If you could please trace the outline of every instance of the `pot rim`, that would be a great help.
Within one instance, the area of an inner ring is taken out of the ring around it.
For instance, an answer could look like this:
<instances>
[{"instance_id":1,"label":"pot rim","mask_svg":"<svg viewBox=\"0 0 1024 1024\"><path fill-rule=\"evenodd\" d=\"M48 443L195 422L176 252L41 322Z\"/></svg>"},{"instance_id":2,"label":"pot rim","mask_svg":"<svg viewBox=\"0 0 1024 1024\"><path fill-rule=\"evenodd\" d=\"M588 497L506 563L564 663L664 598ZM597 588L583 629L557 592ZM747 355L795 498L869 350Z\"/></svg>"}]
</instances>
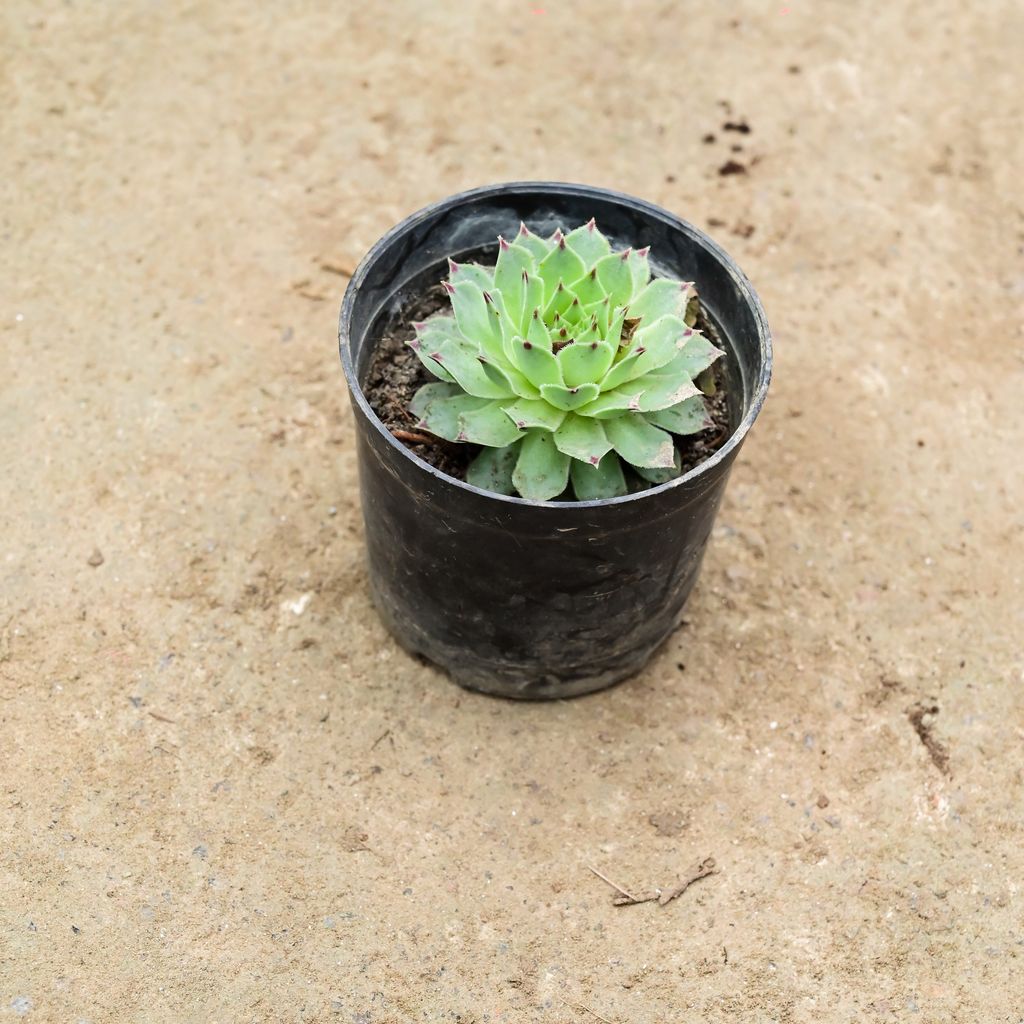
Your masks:
<instances>
[{"instance_id":1,"label":"pot rim","mask_svg":"<svg viewBox=\"0 0 1024 1024\"><path fill-rule=\"evenodd\" d=\"M403 219L384 234L369 250L355 269L344 294L339 317L338 335L340 358L350 391L359 407L374 429L418 469L453 487L460 488L484 498L513 505L559 509L574 508L587 509L638 501L697 479L728 457L741 444L764 404L772 372L772 338L765 312L755 289L740 267L719 244L698 228L659 205L613 189L567 182L523 180L493 183L457 193L422 208ZM763 358L751 403L741 421L724 445L708 459L671 481L620 497L583 501L538 501L500 494L482 489L440 471L414 454L390 433L370 406L359 383L348 340L355 299L372 264L397 239L433 215L454 209L468 201L494 193L505 194L525 192L601 197L631 206L674 227L708 251L721 264L752 311L757 327Z\"/></svg>"}]
</instances>

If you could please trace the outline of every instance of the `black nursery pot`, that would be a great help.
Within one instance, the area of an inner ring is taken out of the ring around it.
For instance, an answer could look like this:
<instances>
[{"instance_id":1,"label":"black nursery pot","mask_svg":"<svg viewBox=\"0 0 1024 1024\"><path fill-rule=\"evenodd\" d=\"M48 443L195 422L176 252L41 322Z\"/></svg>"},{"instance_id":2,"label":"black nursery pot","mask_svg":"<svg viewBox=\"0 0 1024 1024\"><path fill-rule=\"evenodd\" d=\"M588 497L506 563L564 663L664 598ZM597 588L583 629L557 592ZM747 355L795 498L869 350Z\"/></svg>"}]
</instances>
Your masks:
<instances>
[{"instance_id":1,"label":"black nursery pot","mask_svg":"<svg viewBox=\"0 0 1024 1024\"><path fill-rule=\"evenodd\" d=\"M512 698L565 698L605 688L637 672L677 625L695 581L732 464L765 399L771 372L771 340L763 309L746 276L717 244L691 225L655 205L610 190L550 181L492 185L456 195L410 216L382 238L359 265L344 296L339 325L340 353L355 412L361 490L372 595L383 620L402 647L439 665L464 687ZM493 252L498 234L513 238L522 220L541 236L594 218L615 246L650 246L654 273L696 282L702 306L717 328L727 353L724 359L732 434L710 459L672 482L621 498L583 502L536 502L486 492L437 471L396 441L371 410L361 389L382 324L409 298L446 276L446 261Z\"/></svg>"}]
</instances>

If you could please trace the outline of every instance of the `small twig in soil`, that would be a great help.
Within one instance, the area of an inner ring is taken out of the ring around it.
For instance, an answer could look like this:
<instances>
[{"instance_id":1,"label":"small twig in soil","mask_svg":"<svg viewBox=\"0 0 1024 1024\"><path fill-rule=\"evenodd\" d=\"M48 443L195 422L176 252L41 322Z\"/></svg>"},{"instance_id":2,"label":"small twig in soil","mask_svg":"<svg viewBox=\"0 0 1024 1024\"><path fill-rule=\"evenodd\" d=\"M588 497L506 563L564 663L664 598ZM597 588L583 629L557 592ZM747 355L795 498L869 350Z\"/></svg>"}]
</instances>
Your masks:
<instances>
[{"instance_id":1,"label":"small twig in soil","mask_svg":"<svg viewBox=\"0 0 1024 1024\"><path fill-rule=\"evenodd\" d=\"M370 751L374 750L383 740L389 736L391 732L390 728L388 728L371 744Z\"/></svg>"},{"instance_id":2,"label":"small twig in soil","mask_svg":"<svg viewBox=\"0 0 1024 1024\"><path fill-rule=\"evenodd\" d=\"M637 897L626 895L613 898L613 904L617 906L626 906L649 902L658 902L661 907L682 895L694 882L717 873L714 857L709 857L698 863L673 889L657 889L644 893Z\"/></svg>"},{"instance_id":3,"label":"small twig in soil","mask_svg":"<svg viewBox=\"0 0 1024 1024\"><path fill-rule=\"evenodd\" d=\"M634 902L643 902L634 896L627 890L615 882L591 865L587 865L588 869L599 878L618 891L627 901Z\"/></svg>"},{"instance_id":4,"label":"small twig in soil","mask_svg":"<svg viewBox=\"0 0 1024 1024\"><path fill-rule=\"evenodd\" d=\"M663 893L659 898L659 905L663 906L682 895L694 882L711 875L717 873L716 864L713 857L708 857L695 866L691 873L673 889Z\"/></svg>"},{"instance_id":5,"label":"small twig in soil","mask_svg":"<svg viewBox=\"0 0 1024 1024\"><path fill-rule=\"evenodd\" d=\"M165 716L153 711L149 711L148 714L153 718L161 722L172 724L176 724L175 720Z\"/></svg>"},{"instance_id":6,"label":"small twig in soil","mask_svg":"<svg viewBox=\"0 0 1024 1024\"><path fill-rule=\"evenodd\" d=\"M599 1020L605 1022L605 1024L613 1024L613 1022L585 1004L574 1003L561 997L559 997L564 1004L578 1010L582 1010L591 1014Z\"/></svg>"},{"instance_id":7,"label":"small twig in soil","mask_svg":"<svg viewBox=\"0 0 1024 1024\"><path fill-rule=\"evenodd\" d=\"M396 439L412 443L428 444L435 445L439 443L437 439L427 435L396 428L389 428L391 433Z\"/></svg>"}]
</instances>

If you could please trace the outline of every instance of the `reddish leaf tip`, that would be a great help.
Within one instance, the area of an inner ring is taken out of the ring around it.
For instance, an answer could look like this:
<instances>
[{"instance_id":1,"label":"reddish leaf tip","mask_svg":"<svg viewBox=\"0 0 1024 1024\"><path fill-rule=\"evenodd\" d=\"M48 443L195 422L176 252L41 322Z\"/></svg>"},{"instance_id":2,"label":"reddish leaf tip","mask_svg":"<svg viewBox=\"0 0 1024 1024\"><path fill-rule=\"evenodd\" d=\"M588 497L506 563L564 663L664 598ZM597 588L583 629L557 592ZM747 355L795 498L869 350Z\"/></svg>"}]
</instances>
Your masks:
<instances>
[{"instance_id":1,"label":"reddish leaf tip","mask_svg":"<svg viewBox=\"0 0 1024 1024\"><path fill-rule=\"evenodd\" d=\"M456 273L461 269L459 264L451 258L448 258L448 264L450 273L454 275Z\"/></svg>"},{"instance_id":2,"label":"reddish leaf tip","mask_svg":"<svg viewBox=\"0 0 1024 1024\"><path fill-rule=\"evenodd\" d=\"M500 235L498 237L499 246L502 251L507 251L510 247L508 242Z\"/></svg>"},{"instance_id":3,"label":"reddish leaf tip","mask_svg":"<svg viewBox=\"0 0 1024 1024\"><path fill-rule=\"evenodd\" d=\"M444 281L446 282L442 282L444 288L448 295L454 295L454 286L450 282Z\"/></svg>"},{"instance_id":4,"label":"reddish leaf tip","mask_svg":"<svg viewBox=\"0 0 1024 1024\"><path fill-rule=\"evenodd\" d=\"M593 217L587 222L586 226L587 230L593 232L596 228L596 219Z\"/></svg>"},{"instance_id":5,"label":"reddish leaf tip","mask_svg":"<svg viewBox=\"0 0 1024 1024\"><path fill-rule=\"evenodd\" d=\"M439 352L435 352L430 354L430 358L439 363L442 363L442 357Z\"/></svg>"},{"instance_id":6,"label":"reddish leaf tip","mask_svg":"<svg viewBox=\"0 0 1024 1024\"><path fill-rule=\"evenodd\" d=\"M620 258L624 261L628 260L628 259L632 252L632 248L630 247L623 251Z\"/></svg>"},{"instance_id":7,"label":"reddish leaf tip","mask_svg":"<svg viewBox=\"0 0 1024 1024\"><path fill-rule=\"evenodd\" d=\"M589 460L592 465L597 466L601 460L597 456L590 455Z\"/></svg>"},{"instance_id":8,"label":"reddish leaf tip","mask_svg":"<svg viewBox=\"0 0 1024 1024\"><path fill-rule=\"evenodd\" d=\"M647 246L637 250L637 255L642 258L646 257L650 251L650 246Z\"/></svg>"}]
</instances>

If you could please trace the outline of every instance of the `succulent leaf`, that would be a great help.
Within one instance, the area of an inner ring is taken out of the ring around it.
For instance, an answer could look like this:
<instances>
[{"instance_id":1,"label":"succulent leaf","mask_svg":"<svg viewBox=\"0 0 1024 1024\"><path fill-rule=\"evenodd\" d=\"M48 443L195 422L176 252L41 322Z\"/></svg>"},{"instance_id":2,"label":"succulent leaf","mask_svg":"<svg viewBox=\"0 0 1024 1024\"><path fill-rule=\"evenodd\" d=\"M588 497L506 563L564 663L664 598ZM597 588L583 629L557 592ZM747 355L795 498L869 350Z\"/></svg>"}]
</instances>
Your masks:
<instances>
[{"instance_id":1,"label":"succulent leaf","mask_svg":"<svg viewBox=\"0 0 1024 1024\"><path fill-rule=\"evenodd\" d=\"M465 341L446 340L442 341L428 354L428 358L445 369L456 383L460 385L465 392L476 397L493 399L508 396L508 388L495 381L488 375L480 361L478 351Z\"/></svg>"},{"instance_id":2,"label":"succulent leaf","mask_svg":"<svg viewBox=\"0 0 1024 1024\"><path fill-rule=\"evenodd\" d=\"M459 433L454 440L470 442L490 447L505 447L521 437L522 433L506 414L499 400L462 413L458 418Z\"/></svg>"},{"instance_id":3,"label":"succulent leaf","mask_svg":"<svg viewBox=\"0 0 1024 1024\"><path fill-rule=\"evenodd\" d=\"M523 339L517 339L514 343L514 358L517 366L530 382L538 387L551 384L562 384L563 380L559 363L549 348L544 348Z\"/></svg>"},{"instance_id":4,"label":"succulent leaf","mask_svg":"<svg viewBox=\"0 0 1024 1024\"><path fill-rule=\"evenodd\" d=\"M463 392L449 397L438 397L428 402L419 414L419 425L439 437L456 442L461 432L460 419L463 414L471 412L489 404L487 400L468 395Z\"/></svg>"},{"instance_id":5,"label":"succulent leaf","mask_svg":"<svg viewBox=\"0 0 1024 1024\"><path fill-rule=\"evenodd\" d=\"M449 258L448 264L449 268L449 282L453 285L466 282L474 283L481 291L491 289L494 284L493 272L475 263L467 263L459 264Z\"/></svg>"},{"instance_id":6,"label":"succulent leaf","mask_svg":"<svg viewBox=\"0 0 1024 1024\"><path fill-rule=\"evenodd\" d=\"M671 467L674 463L674 446L670 434L652 425L637 412L628 412L619 417L607 420L603 425L607 436L617 453L634 467Z\"/></svg>"},{"instance_id":7,"label":"succulent leaf","mask_svg":"<svg viewBox=\"0 0 1024 1024\"><path fill-rule=\"evenodd\" d=\"M525 498L539 501L550 500L560 495L565 489L568 479L570 457L556 449L552 433L538 428L527 432L521 444L519 456L513 474L513 482L518 493Z\"/></svg>"},{"instance_id":8,"label":"succulent leaf","mask_svg":"<svg viewBox=\"0 0 1024 1024\"><path fill-rule=\"evenodd\" d=\"M598 385L591 383L586 383L573 388L568 388L563 385L555 384L543 384L540 388L542 398L557 408L568 411L576 409L595 399L599 393Z\"/></svg>"},{"instance_id":9,"label":"succulent leaf","mask_svg":"<svg viewBox=\"0 0 1024 1024\"><path fill-rule=\"evenodd\" d=\"M608 297L597 278L596 268L592 268L580 278L569 285L569 290L579 301L583 308L608 299Z\"/></svg>"},{"instance_id":10,"label":"succulent leaf","mask_svg":"<svg viewBox=\"0 0 1024 1024\"><path fill-rule=\"evenodd\" d=\"M635 382L631 382L611 391L600 393L594 400L579 409L581 414L598 419L607 419L617 417L629 411L640 411L640 401L643 390Z\"/></svg>"},{"instance_id":11,"label":"succulent leaf","mask_svg":"<svg viewBox=\"0 0 1024 1024\"><path fill-rule=\"evenodd\" d=\"M708 413L706 405L701 395L696 395L674 406L647 413L644 418L654 425L679 435L687 435L697 433L713 425L713 421Z\"/></svg>"},{"instance_id":12,"label":"succulent leaf","mask_svg":"<svg viewBox=\"0 0 1024 1024\"><path fill-rule=\"evenodd\" d=\"M640 357L644 354L644 350L640 347L635 346L623 352L620 348L620 357L602 379L600 386L601 391L613 390L630 381L642 371L636 369L636 364Z\"/></svg>"},{"instance_id":13,"label":"succulent leaf","mask_svg":"<svg viewBox=\"0 0 1024 1024\"><path fill-rule=\"evenodd\" d=\"M639 410L643 412L656 411L674 406L691 397L700 394L699 389L692 382L676 373L667 373L656 371L635 379L626 387L638 389L640 393L639 402Z\"/></svg>"},{"instance_id":14,"label":"succulent leaf","mask_svg":"<svg viewBox=\"0 0 1024 1024\"><path fill-rule=\"evenodd\" d=\"M550 326L569 307L575 296L565 286L560 279L553 289L544 287L547 301L543 308L542 317L544 323Z\"/></svg>"},{"instance_id":15,"label":"succulent leaf","mask_svg":"<svg viewBox=\"0 0 1024 1024\"><path fill-rule=\"evenodd\" d=\"M682 358L678 364L679 372L688 374L692 379L696 377L710 366L724 354L706 338L694 331L686 340L682 350Z\"/></svg>"},{"instance_id":16,"label":"succulent leaf","mask_svg":"<svg viewBox=\"0 0 1024 1024\"><path fill-rule=\"evenodd\" d=\"M560 228L545 240L523 225L512 242L500 237L495 267L449 261L449 279L443 283L452 303L452 312L415 325L416 337L408 343L439 382L423 386L409 405L422 427L448 439L483 446L466 473L469 482L500 493L517 493L533 501L561 496L570 481L577 499L604 498L628 493L621 458L651 484L678 476L682 464L672 436L696 433L711 423L700 390L711 393L710 365L723 354L692 327L699 309L693 283L651 278L648 249L627 249L616 253L593 221L564 234Z\"/></svg>"},{"instance_id":17,"label":"succulent leaf","mask_svg":"<svg viewBox=\"0 0 1024 1024\"><path fill-rule=\"evenodd\" d=\"M519 231L515 239L515 243L522 246L530 251L536 260L543 259L548 253L551 245L529 230L525 223L521 223Z\"/></svg>"},{"instance_id":18,"label":"succulent leaf","mask_svg":"<svg viewBox=\"0 0 1024 1024\"><path fill-rule=\"evenodd\" d=\"M502 239L495 267L493 284L496 292L503 297L505 308L518 330L522 330L525 303L527 299L527 278L536 270L536 262L529 250L520 245L504 243Z\"/></svg>"},{"instance_id":19,"label":"succulent leaf","mask_svg":"<svg viewBox=\"0 0 1024 1024\"><path fill-rule=\"evenodd\" d=\"M539 389L535 386L516 368L506 362L499 364L481 358L481 363L486 374L497 384L504 389L505 395L509 397L517 396L527 399L540 399Z\"/></svg>"},{"instance_id":20,"label":"succulent leaf","mask_svg":"<svg viewBox=\"0 0 1024 1024\"><path fill-rule=\"evenodd\" d=\"M633 366L631 378L642 375L667 365L677 356L685 341L689 330L680 318L673 316L663 316L649 326L639 328L634 334L631 345L639 355Z\"/></svg>"},{"instance_id":21,"label":"succulent leaf","mask_svg":"<svg viewBox=\"0 0 1024 1024\"><path fill-rule=\"evenodd\" d=\"M438 382L424 385L417 391L410 404L409 411L422 422L427 410L434 401L464 395L463 390L457 384L451 383Z\"/></svg>"},{"instance_id":22,"label":"succulent leaf","mask_svg":"<svg viewBox=\"0 0 1024 1024\"><path fill-rule=\"evenodd\" d=\"M665 315L673 315L685 319L688 304L694 292L692 283L659 278L652 281L641 290L630 304L630 316L639 317L649 323Z\"/></svg>"},{"instance_id":23,"label":"succulent leaf","mask_svg":"<svg viewBox=\"0 0 1024 1024\"><path fill-rule=\"evenodd\" d=\"M682 469L681 458L677 448L674 452L674 463L672 467L660 468L633 467L639 476L654 485L665 483L681 475Z\"/></svg>"},{"instance_id":24,"label":"succulent leaf","mask_svg":"<svg viewBox=\"0 0 1024 1024\"><path fill-rule=\"evenodd\" d=\"M545 305L544 283L538 275L531 273L526 276L525 283L525 298L523 320L521 327L521 333L525 333L528 326L528 318L532 316L533 310L538 310L543 313Z\"/></svg>"},{"instance_id":25,"label":"succulent leaf","mask_svg":"<svg viewBox=\"0 0 1024 1024\"><path fill-rule=\"evenodd\" d=\"M566 237L566 243L581 259L587 268L592 267L597 261L611 252L610 244L603 234L597 229L595 221L591 219L588 223L570 231Z\"/></svg>"},{"instance_id":26,"label":"succulent leaf","mask_svg":"<svg viewBox=\"0 0 1024 1024\"><path fill-rule=\"evenodd\" d=\"M629 304L633 294L633 275L629 263L630 249L621 253L605 256L595 264L597 280L614 306Z\"/></svg>"},{"instance_id":27,"label":"succulent leaf","mask_svg":"<svg viewBox=\"0 0 1024 1024\"><path fill-rule=\"evenodd\" d=\"M557 448L574 459L597 465L603 457L612 447L600 422L595 419L569 412L559 427L554 431L553 436Z\"/></svg>"},{"instance_id":28,"label":"succulent leaf","mask_svg":"<svg viewBox=\"0 0 1024 1024\"><path fill-rule=\"evenodd\" d=\"M509 416L518 428L523 429L538 427L551 431L556 431L566 416L565 411L555 408L542 399L534 400L521 398L516 401L504 406L505 414Z\"/></svg>"},{"instance_id":29,"label":"succulent leaf","mask_svg":"<svg viewBox=\"0 0 1024 1024\"><path fill-rule=\"evenodd\" d=\"M624 496L628 490L619 458L614 452L608 452L596 466L573 458L571 465L571 478L575 495L580 501L599 500Z\"/></svg>"},{"instance_id":30,"label":"succulent leaf","mask_svg":"<svg viewBox=\"0 0 1024 1024\"><path fill-rule=\"evenodd\" d=\"M513 471L518 458L520 445L518 441L503 448L484 447L466 469L466 481L472 485L491 492L507 495L514 495L516 491L512 478Z\"/></svg>"},{"instance_id":31,"label":"succulent leaf","mask_svg":"<svg viewBox=\"0 0 1024 1024\"><path fill-rule=\"evenodd\" d=\"M574 281L581 277L587 269L582 260L565 242L565 237L558 232L558 239L551 250L538 264L538 273L544 283L546 290L550 295L560 282Z\"/></svg>"},{"instance_id":32,"label":"succulent leaf","mask_svg":"<svg viewBox=\"0 0 1024 1024\"><path fill-rule=\"evenodd\" d=\"M600 380L611 366L615 351L612 346L602 341L588 340L586 334L578 340L561 349L556 358L560 366L564 383L570 388L586 383Z\"/></svg>"},{"instance_id":33,"label":"succulent leaf","mask_svg":"<svg viewBox=\"0 0 1024 1024\"><path fill-rule=\"evenodd\" d=\"M457 326L464 338L477 340L481 343L492 346L495 341L500 341L500 332L496 333L491 314L488 310L483 291L475 282L464 281L454 285L449 284L446 289L450 296Z\"/></svg>"},{"instance_id":34,"label":"succulent leaf","mask_svg":"<svg viewBox=\"0 0 1024 1024\"><path fill-rule=\"evenodd\" d=\"M650 278L650 271L648 254L650 248L644 248L639 250L634 249L629 251L626 261L631 274L632 288L632 296L637 296L647 284ZM634 311L631 315L637 315Z\"/></svg>"}]
</instances>

